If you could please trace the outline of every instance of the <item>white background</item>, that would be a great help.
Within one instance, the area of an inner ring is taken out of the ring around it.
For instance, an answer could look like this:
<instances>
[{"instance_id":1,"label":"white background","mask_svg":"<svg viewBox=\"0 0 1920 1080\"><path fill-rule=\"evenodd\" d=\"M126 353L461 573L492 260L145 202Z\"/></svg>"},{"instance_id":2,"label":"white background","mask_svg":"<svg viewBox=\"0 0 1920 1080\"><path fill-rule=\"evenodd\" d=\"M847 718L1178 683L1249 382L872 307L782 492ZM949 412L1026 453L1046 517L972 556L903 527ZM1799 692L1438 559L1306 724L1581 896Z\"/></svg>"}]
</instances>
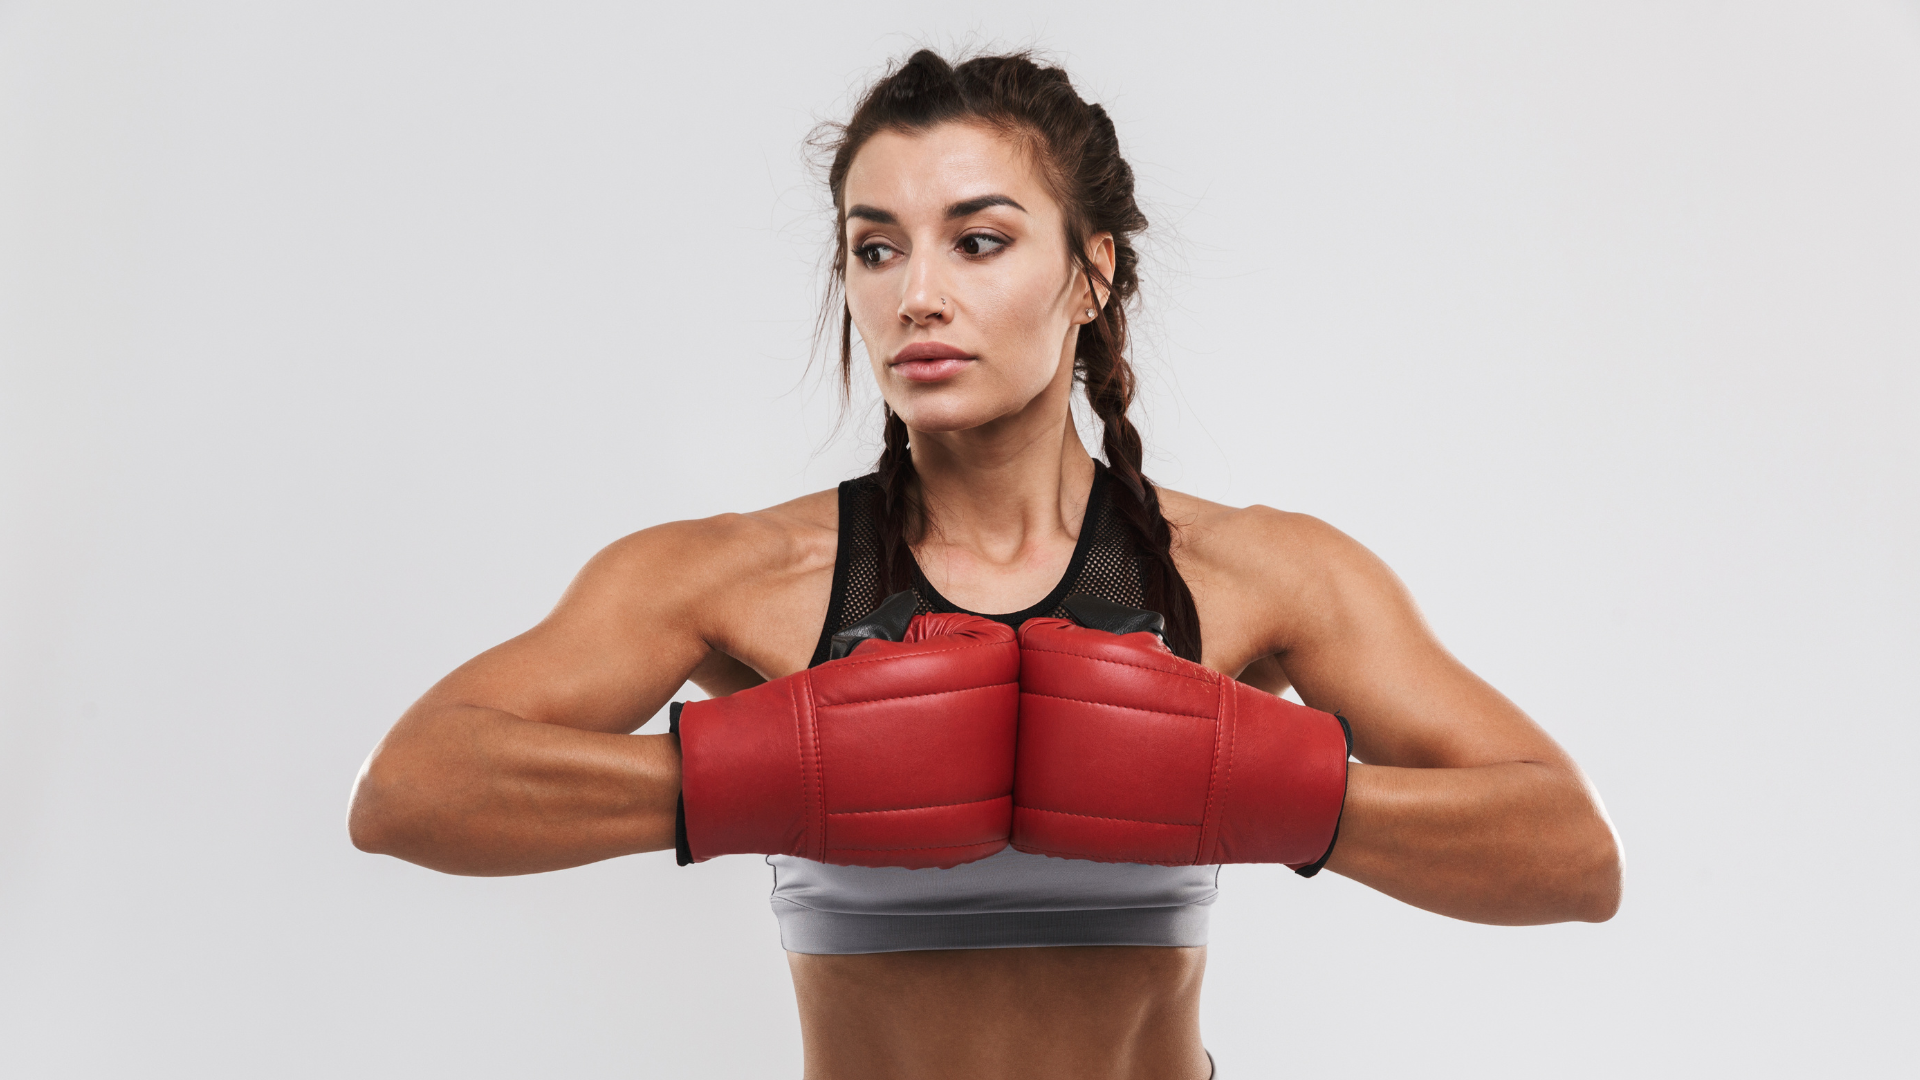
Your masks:
<instances>
[{"instance_id":1,"label":"white background","mask_svg":"<svg viewBox=\"0 0 1920 1080\"><path fill-rule=\"evenodd\" d=\"M1045 45L1116 118L1156 228L1146 269L1145 426L1157 479L1212 499L1304 510L1336 523L1396 566L1454 651L1539 718L1589 769L1627 842L1626 906L1611 924L1501 930L1426 915L1341 879L1230 867L1215 919L1204 1034L1229 1076L1884 1075L1912 1067L1920 495L1920 9L1908 2L1407 3L1366 5L768 4L674 12L616 3L0 4L0 1073L20 1077L794 1077L798 1030L761 864L746 857L680 870L664 852L523 880L454 879L350 848L342 811L358 763L407 702L457 662L533 623L596 548L649 523L772 504L865 470L878 422L859 401L836 439L834 393L805 370L826 223L798 143L915 42Z\"/></svg>"}]
</instances>

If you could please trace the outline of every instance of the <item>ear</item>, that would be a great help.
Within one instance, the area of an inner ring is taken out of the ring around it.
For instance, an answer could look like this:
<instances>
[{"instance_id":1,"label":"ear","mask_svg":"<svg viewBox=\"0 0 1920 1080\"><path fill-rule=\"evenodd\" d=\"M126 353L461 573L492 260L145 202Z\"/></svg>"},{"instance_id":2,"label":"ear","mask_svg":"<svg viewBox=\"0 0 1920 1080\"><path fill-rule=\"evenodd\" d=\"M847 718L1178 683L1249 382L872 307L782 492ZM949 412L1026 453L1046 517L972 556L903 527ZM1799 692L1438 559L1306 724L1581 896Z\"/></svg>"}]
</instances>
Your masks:
<instances>
[{"instance_id":1,"label":"ear","mask_svg":"<svg viewBox=\"0 0 1920 1080\"><path fill-rule=\"evenodd\" d=\"M1089 238L1085 252L1088 261L1096 268L1103 279L1111 281L1115 264L1115 244L1111 233L1101 232ZM1104 307L1110 293L1107 288L1089 280L1087 293L1083 293L1079 306Z\"/></svg>"}]
</instances>

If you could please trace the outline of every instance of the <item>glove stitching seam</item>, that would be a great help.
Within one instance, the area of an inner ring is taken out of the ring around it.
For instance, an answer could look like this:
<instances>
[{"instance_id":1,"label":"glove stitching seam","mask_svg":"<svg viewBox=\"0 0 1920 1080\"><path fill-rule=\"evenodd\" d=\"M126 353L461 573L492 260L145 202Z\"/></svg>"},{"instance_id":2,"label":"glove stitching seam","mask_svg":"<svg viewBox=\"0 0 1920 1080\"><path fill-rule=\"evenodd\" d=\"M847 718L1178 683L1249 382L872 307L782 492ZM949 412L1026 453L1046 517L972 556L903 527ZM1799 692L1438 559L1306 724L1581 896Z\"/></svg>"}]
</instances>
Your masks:
<instances>
[{"instance_id":1,"label":"glove stitching seam","mask_svg":"<svg viewBox=\"0 0 1920 1080\"><path fill-rule=\"evenodd\" d=\"M827 823L824 794L824 772L820 741L818 710L815 706L813 688L809 674L804 702L809 721L806 725L806 733L811 736L813 747L812 754L815 806L808 808L807 826L811 830L817 817L820 827L817 843L823 855L826 844L825 827Z\"/></svg>"},{"instance_id":2,"label":"glove stitching seam","mask_svg":"<svg viewBox=\"0 0 1920 1080\"><path fill-rule=\"evenodd\" d=\"M1237 725L1237 714L1228 719L1236 704L1228 693L1221 693L1218 699L1219 717L1216 721L1215 757L1210 769L1207 810L1204 820L1211 823L1214 842L1217 850L1220 825L1218 814L1224 814L1225 789L1230 777L1232 753L1231 740ZM1201 849L1208 838L1208 828L1204 825L1196 844L1194 863L1200 865L1206 853ZM1219 775L1223 756L1227 767L1226 776ZM1217 775L1221 778L1217 789L1214 781Z\"/></svg>"},{"instance_id":3,"label":"glove stitching seam","mask_svg":"<svg viewBox=\"0 0 1920 1080\"><path fill-rule=\"evenodd\" d=\"M1019 686L1017 679L1005 682L993 683L927 693L853 699L845 701L835 701L819 704L818 708L829 709L901 701L963 693L1006 686Z\"/></svg>"},{"instance_id":4,"label":"glove stitching seam","mask_svg":"<svg viewBox=\"0 0 1920 1080\"><path fill-rule=\"evenodd\" d=\"M1042 652L1096 662L1124 666L1190 680L1210 686L1217 685L1216 679L1224 677L1212 672L1217 678L1212 679L1157 667L1133 663L1058 649L1030 646L1022 643L1023 652Z\"/></svg>"},{"instance_id":5,"label":"glove stitching seam","mask_svg":"<svg viewBox=\"0 0 1920 1080\"><path fill-rule=\"evenodd\" d=\"M1164 716L1179 716L1203 720L1212 720L1216 718L1212 715L1181 712L1158 708L1126 705L1108 701L1103 701L1023 690L1023 696L1046 698L1054 700L1061 700L1104 707Z\"/></svg>"},{"instance_id":6,"label":"glove stitching seam","mask_svg":"<svg viewBox=\"0 0 1920 1080\"><path fill-rule=\"evenodd\" d=\"M784 686L791 712L791 720L795 740L794 747L797 755L796 766L801 787L802 843L801 850L795 853L802 856L811 851L811 837L806 834L811 832L811 822L810 802L812 777L808 767L805 723L796 691L797 680Z\"/></svg>"},{"instance_id":7,"label":"glove stitching seam","mask_svg":"<svg viewBox=\"0 0 1920 1080\"><path fill-rule=\"evenodd\" d=\"M932 656L983 648L1003 648L1007 646L1018 646L1017 638L1003 641L984 641L961 645L946 646L909 653L890 652L879 655L859 656L849 656L830 663L838 665L850 666L889 661L905 656ZM914 642L908 644L919 645L923 642ZM886 640L876 638L871 640Z\"/></svg>"},{"instance_id":8,"label":"glove stitching seam","mask_svg":"<svg viewBox=\"0 0 1920 1080\"><path fill-rule=\"evenodd\" d=\"M828 852L869 851L884 852L905 851L952 850L983 846L996 843L1006 844L1004 838L966 843L912 847L882 848L835 846L829 846Z\"/></svg>"},{"instance_id":9,"label":"glove stitching seam","mask_svg":"<svg viewBox=\"0 0 1920 1080\"><path fill-rule=\"evenodd\" d=\"M830 811L828 817L897 813L922 809L965 806L1011 799L1011 794L958 802L909 807L856 811Z\"/></svg>"},{"instance_id":10,"label":"glove stitching seam","mask_svg":"<svg viewBox=\"0 0 1920 1080\"><path fill-rule=\"evenodd\" d=\"M1202 823L1176 822L1085 814L1028 806L1017 806L1018 811L1037 812L1097 820L1184 827L1200 828Z\"/></svg>"}]
</instances>

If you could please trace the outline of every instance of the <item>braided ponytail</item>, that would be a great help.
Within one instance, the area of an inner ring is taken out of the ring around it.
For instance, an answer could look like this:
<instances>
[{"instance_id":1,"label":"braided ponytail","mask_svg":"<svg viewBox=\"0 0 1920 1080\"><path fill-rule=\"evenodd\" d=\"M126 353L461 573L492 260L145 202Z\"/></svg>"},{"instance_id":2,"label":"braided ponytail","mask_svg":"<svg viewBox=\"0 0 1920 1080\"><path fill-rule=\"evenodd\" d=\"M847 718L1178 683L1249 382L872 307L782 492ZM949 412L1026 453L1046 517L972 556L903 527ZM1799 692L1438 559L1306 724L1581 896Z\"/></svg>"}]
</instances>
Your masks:
<instances>
[{"instance_id":1,"label":"braided ponytail","mask_svg":"<svg viewBox=\"0 0 1920 1080\"><path fill-rule=\"evenodd\" d=\"M1160 507L1157 488L1143 473L1143 440L1127 415L1135 387L1135 376L1128 361L1118 351L1083 350L1077 358L1090 404L1103 425L1102 448L1111 474L1123 490L1114 494L1112 504L1144 553L1143 580L1145 606L1165 616L1167 644L1177 655L1198 662L1202 651L1197 611L1191 592L1172 559L1172 530ZM1124 314L1117 313L1118 337L1124 341ZM1100 336L1112 341L1113 330L1104 328ZM1091 326L1108 320L1104 309Z\"/></svg>"},{"instance_id":2,"label":"braided ponytail","mask_svg":"<svg viewBox=\"0 0 1920 1080\"><path fill-rule=\"evenodd\" d=\"M882 497L880 541L880 564L881 596L911 587L911 546L919 537L919 530L925 519L912 485L915 474L910 454L908 429L898 415L886 407L882 452L877 468Z\"/></svg>"},{"instance_id":3,"label":"braided ponytail","mask_svg":"<svg viewBox=\"0 0 1920 1080\"><path fill-rule=\"evenodd\" d=\"M1144 443L1127 415L1137 382L1127 357L1127 308L1138 292L1138 255L1132 239L1148 225L1135 200L1133 171L1121 154L1115 127L1104 109L1081 99L1063 70L1039 65L1026 53L974 57L954 66L930 50L920 50L872 87L845 125L829 125L815 135L814 146L832 154L827 180L836 208L836 242L824 321L835 307L840 308L840 375L843 388L851 385L852 319L843 294L848 255L845 243L845 184L855 153L873 135L886 130L919 131L950 121L982 121L1032 142L1044 181L1065 212L1069 256L1097 296L1105 295L1094 319L1078 330L1074 371L1103 427L1102 449L1117 485L1111 503L1142 551L1146 605L1165 616L1168 643L1175 653L1197 662L1201 653L1200 628L1193 598L1172 559L1173 532L1160 507L1157 489L1142 471ZM882 489L881 572L886 590L906 588L911 578L911 550L927 524L924 508L917 500L906 425L888 408L878 471ZM1115 265L1110 279L1085 254L1091 237L1104 233L1112 237Z\"/></svg>"}]
</instances>

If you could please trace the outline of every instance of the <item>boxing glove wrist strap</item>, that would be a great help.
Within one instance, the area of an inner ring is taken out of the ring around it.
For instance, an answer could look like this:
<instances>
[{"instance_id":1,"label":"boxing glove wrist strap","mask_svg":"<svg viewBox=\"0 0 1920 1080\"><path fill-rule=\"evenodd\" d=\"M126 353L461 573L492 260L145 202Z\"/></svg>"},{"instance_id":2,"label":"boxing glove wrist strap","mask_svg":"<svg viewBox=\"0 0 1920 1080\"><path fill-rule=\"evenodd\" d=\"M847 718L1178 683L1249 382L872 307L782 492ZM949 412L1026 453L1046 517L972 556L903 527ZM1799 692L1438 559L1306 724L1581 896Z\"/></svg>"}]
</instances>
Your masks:
<instances>
[{"instance_id":1,"label":"boxing glove wrist strap","mask_svg":"<svg viewBox=\"0 0 1920 1080\"><path fill-rule=\"evenodd\" d=\"M1324 867L1338 841L1340 824L1344 817L1344 806L1346 789L1343 785L1340 813L1336 818L1333 834L1325 851L1314 861L1308 865L1292 867L1295 873L1304 878L1310 878L1318 874ZM1352 731L1349 723L1340 712L1336 711L1333 715L1340 723L1346 742L1347 755L1351 758L1352 742ZM1350 777L1350 764L1347 770Z\"/></svg>"},{"instance_id":2,"label":"boxing glove wrist strap","mask_svg":"<svg viewBox=\"0 0 1920 1080\"><path fill-rule=\"evenodd\" d=\"M682 866L692 865L693 861L687 835L685 801L684 792L677 794L675 824L675 849L677 865ZM685 702L673 702L670 707L670 723L669 732L675 739L678 745L680 713Z\"/></svg>"}]
</instances>

